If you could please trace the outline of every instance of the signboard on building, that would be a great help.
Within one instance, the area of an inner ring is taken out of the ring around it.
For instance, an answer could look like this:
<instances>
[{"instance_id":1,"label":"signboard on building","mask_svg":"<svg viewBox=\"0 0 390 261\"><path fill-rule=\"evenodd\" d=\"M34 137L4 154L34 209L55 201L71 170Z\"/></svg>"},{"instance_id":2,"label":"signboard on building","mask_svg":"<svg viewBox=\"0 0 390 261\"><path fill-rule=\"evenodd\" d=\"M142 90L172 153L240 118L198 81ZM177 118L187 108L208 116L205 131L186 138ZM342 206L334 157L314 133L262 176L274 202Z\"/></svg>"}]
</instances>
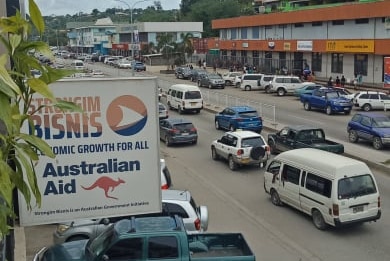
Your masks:
<instances>
[{"instance_id":1,"label":"signboard on building","mask_svg":"<svg viewBox=\"0 0 390 261\"><path fill-rule=\"evenodd\" d=\"M390 57L384 57L384 88L390 88Z\"/></svg>"},{"instance_id":2,"label":"signboard on building","mask_svg":"<svg viewBox=\"0 0 390 261\"><path fill-rule=\"evenodd\" d=\"M326 44L326 51L331 52L355 53L374 53L374 41L372 40L345 40L343 41L327 41Z\"/></svg>"},{"instance_id":3,"label":"signboard on building","mask_svg":"<svg viewBox=\"0 0 390 261\"><path fill-rule=\"evenodd\" d=\"M290 51L291 49L291 43L289 42L284 42L283 45L283 50L286 51Z\"/></svg>"},{"instance_id":4,"label":"signboard on building","mask_svg":"<svg viewBox=\"0 0 390 261\"><path fill-rule=\"evenodd\" d=\"M137 77L133 78L88 79L62 80L51 85L55 97L76 103L83 109L83 113L75 112L64 112L51 108L42 109L32 116L34 133L49 144L56 155L55 160L42 155L36 166L37 183L42 196L42 204L40 208L33 204L31 212L27 208L23 197L19 195L20 221L23 226L62 222L78 219L116 216L157 212L161 211L160 167L157 104L157 82L155 77ZM33 111L49 101L37 95L32 101L29 110ZM23 131L32 133L31 128L26 124Z\"/></svg>"},{"instance_id":5,"label":"signboard on building","mask_svg":"<svg viewBox=\"0 0 390 261\"><path fill-rule=\"evenodd\" d=\"M297 51L312 51L313 47L313 42L311 41L297 41Z\"/></svg>"}]
</instances>

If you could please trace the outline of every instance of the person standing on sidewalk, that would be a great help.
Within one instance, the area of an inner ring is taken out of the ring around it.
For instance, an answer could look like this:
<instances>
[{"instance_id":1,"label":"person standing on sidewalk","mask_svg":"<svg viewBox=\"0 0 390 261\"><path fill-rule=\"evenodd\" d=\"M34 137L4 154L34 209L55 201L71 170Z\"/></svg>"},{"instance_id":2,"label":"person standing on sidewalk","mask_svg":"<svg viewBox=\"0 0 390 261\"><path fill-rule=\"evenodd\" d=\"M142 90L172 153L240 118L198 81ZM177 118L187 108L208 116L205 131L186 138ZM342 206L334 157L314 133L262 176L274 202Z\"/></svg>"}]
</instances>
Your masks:
<instances>
[{"instance_id":1,"label":"person standing on sidewalk","mask_svg":"<svg viewBox=\"0 0 390 261\"><path fill-rule=\"evenodd\" d=\"M340 80L341 87L344 87L345 85L346 80L344 76L343 74Z\"/></svg>"}]
</instances>

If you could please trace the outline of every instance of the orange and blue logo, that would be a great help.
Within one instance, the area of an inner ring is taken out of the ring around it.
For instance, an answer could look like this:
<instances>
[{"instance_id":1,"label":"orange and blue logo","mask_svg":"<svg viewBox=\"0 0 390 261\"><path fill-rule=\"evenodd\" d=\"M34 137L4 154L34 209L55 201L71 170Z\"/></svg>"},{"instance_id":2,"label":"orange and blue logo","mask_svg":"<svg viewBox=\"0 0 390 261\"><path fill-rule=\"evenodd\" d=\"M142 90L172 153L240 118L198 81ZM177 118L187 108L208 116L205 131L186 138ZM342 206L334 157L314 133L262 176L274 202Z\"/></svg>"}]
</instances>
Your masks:
<instances>
[{"instance_id":1,"label":"orange and blue logo","mask_svg":"<svg viewBox=\"0 0 390 261\"><path fill-rule=\"evenodd\" d=\"M134 135L143 129L147 121L148 116L147 109L144 103L138 98L134 96L130 95L124 95L114 99L108 107L106 114L106 119L109 126L114 132L120 135L125 136L129 136Z\"/></svg>"}]
</instances>

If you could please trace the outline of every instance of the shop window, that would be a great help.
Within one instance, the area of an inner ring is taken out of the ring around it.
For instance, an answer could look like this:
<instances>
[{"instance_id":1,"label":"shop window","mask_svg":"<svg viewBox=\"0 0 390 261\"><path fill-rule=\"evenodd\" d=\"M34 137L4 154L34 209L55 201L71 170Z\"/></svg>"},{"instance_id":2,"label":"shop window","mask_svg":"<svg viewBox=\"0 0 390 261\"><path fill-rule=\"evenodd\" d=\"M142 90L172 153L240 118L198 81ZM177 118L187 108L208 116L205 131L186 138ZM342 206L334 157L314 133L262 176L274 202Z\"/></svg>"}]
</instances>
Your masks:
<instances>
[{"instance_id":1,"label":"shop window","mask_svg":"<svg viewBox=\"0 0 390 261\"><path fill-rule=\"evenodd\" d=\"M333 73L337 73L342 74L343 72L343 54L335 53L333 53L331 57L331 72Z\"/></svg>"},{"instance_id":2,"label":"shop window","mask_svg":"<svg viewBox=\"0 0 390 261\"><path fill-rule=\"evenodd\" d=\"M354 70L355 72L364 76L367 76L368 64L368 55L366 54L355 54L354 57Z\"/></svg>"},{"instance_id":3,"label":"shop window","mask_svg":"<svg viewBox=\"0 0 390 261\"><path fill-rule=\"evenodd\" d=\"M322 71L322 54L317 52L313 53L312 54L312 71Z\"/></svg>"}]
</instances>

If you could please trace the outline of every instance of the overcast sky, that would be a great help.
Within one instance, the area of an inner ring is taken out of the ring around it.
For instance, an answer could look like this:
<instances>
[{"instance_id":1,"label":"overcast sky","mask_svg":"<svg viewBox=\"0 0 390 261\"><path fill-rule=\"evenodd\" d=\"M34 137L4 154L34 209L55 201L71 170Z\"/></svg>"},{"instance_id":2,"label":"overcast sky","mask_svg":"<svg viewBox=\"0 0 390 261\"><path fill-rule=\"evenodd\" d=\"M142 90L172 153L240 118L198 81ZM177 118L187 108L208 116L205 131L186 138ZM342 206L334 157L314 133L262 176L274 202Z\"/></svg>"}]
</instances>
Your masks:
<instances>
[{"instance_id":1,"label":"overcast sky","mask_svg":"<svg viewBox=\"0 0 390 261\"><path fill-rule=\"evenodd\" d=\"M78 13L78 12L91 13L92 10L96 8L100 11L104 11L108 8L119 8L128 9L128 6L136 8L145 8L154 4L154 0L147 0L144 2L139 2L143 0L125 0L121 1L109 0L35 0L38 6L41 11L42 15L46 16L55 15L64 15L68 14L72 15ZM160 0L163 9L165 10L178 9L181 2L181 0ZM25 5L28 11L28 4ZM129 5L127 5L122 2L125 2Z\"/></svg>"}]
</instances>

